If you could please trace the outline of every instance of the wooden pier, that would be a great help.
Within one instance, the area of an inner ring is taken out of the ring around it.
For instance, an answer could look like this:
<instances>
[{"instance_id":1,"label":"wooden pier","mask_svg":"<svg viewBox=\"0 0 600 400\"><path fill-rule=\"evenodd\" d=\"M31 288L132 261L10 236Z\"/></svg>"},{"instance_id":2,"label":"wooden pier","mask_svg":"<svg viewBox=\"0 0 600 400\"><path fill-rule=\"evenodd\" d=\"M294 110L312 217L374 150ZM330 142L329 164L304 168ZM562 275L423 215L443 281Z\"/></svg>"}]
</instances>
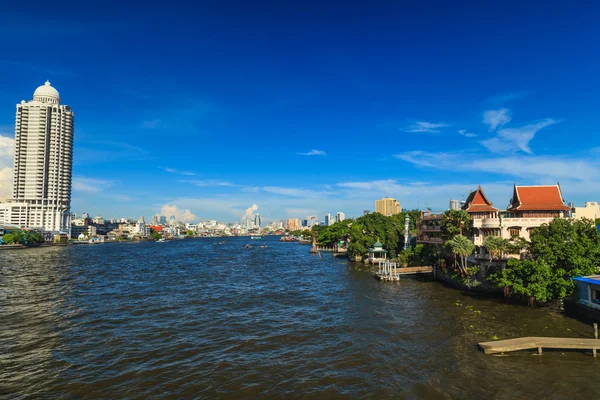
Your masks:
<instances>
[{"instance_id":1,"label":"wooden pier","mask_svg":"<svg viewBox=\"0 0 600 400\"><path fill-rule=\"evenodd\" d=\"M537 350L538 355L542 355L544 348L548 349L569 350L590 350L595 358L597 349L600 349L600 341L598 338L598 331L597 324L594 324L594 339L578 338L535 337L526 337L486 342L479 343L479 347L486 354L494 354L511 352L525 350Z\"/></svg>"},{"instance_id":2,"label":"wooden pier","mask_svg":"<svg viewBox=\"0 0 600 400\"><path fill-rule=\"evenodd\" d=\"M387 260L385 261L380 261L378 271L373 274L376 279L386 281L399 281L401 275L408 275L430 273L434 273L433 267L429 266L405 267L400 267L398 263Z\"/></svg>"}]
</instances>

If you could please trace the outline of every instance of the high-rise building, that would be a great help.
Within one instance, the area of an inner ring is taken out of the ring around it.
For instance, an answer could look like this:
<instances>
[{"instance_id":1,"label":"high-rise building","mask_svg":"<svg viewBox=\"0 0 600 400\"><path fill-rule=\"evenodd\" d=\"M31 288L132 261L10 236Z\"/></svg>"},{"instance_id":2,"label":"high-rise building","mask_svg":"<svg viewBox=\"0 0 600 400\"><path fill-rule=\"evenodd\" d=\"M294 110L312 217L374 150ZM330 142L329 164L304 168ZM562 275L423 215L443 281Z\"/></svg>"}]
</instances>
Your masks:
<instances>
[{"instance_id":1,"label":"high-rise building","mask_svg":"<svg viewBox=\"0 0 600 400\"><path fill-rule=\"evenodd\" d=\"M338 212L336 215L336 222L340 222L344 220L345 218L345 214L342 212Z\"/></svg>"},{"instance_id":2,"label":"high-rise building","mask_svg":"<svg viewBox=\"0 0 600 400\"><path fill-rule=\"evenodd\" d=\"M163 215L159 216L159 224L162 225L166 225L167 223L167 221L166 216L161 216Z\"/></svg>"},{"instance_id":3,"label":"high-rise building","mask_svg":"<svg viewBox=\"0 0 600 400\"><path fill-rule=\"evenodd\" d=\"M296 218L292 218L287 220L287 229L291 231L295 231L299 230L299 220Z\"/></svg>"},{"instance_id":4,"label":"high-rise building","mask_svg":"<svg viewBox=\"0 0 600 400\"><path fill-rule=\"evenodd\" d=\"M262 224L262 220L260 214L255 214L254 219L254 223L255 227L259 227L260 228Z\"/></svg>"},{"instance_id":5,"label":"high-rise building","mask_svg":"<svg viewBox=\"0 0 600 400\"><path fill-rule=\"evenodd\" d=\"M325 226L329 226L332 225L332 221L331 214L327 213L324 217L324 224Z\"/></svg>"},{"instance_id":6,"label":"high-rise building","mask_svg":"<svg viewBox=\"0 0 600 400\"><path fill-rule=\"evenodd\" d=\"M399 214L402 212L402 209L399 202L393 198L386 197L375 201L375 211L383 215L388 216Z\"/></svg>"},{"instance_id":7,"label":"high-rise building","mask_svg":"<svg viewBox=\"0 0 600 400\"><path fill-rule=\"evenodd\" d=\"M459 201L457 200L450 200L449 207L450 210L459 210L460 208Z\"/></svg>"},{"instance_id":8,"label":"high-rise building","mask_svg":"<svg viewBox=\"0 0 600 400\"><path fill-rule=\"evenodd\" d=\"M61 105L58 91L47 82L35 90L32 101L27 102L23 101L16 106L14 165L14 174L12 198L8 202L1 205L3 218L0 223L15 225L25 228L40 228L46 231L70 233L70 212L74 123L74 114L69 106Z\"/></svg>"},{"instance_id":9,"label":"high-rise building","mask_svg":"<svg viewBox=\"0 0 600 400\"><path fill-rule=\"evenodd\" d=\"M159 217L158 215L154 215L153 217L152 224L156 226L157 225L159 224Z\"/></svg>"}]
</instances>

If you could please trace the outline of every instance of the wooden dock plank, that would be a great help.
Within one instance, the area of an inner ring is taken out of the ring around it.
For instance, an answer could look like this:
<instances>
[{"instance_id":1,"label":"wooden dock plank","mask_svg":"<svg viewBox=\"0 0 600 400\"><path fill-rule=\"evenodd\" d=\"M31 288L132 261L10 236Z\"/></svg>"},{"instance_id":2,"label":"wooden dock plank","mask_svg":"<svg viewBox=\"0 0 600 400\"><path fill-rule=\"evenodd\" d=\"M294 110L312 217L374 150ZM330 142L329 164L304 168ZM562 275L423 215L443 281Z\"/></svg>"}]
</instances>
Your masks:
<instances>
[{"instance_id":1,"label":"wooden dock plank","mask_svg":"<svg viewBox=\"0 0 600 400\"><path fill-rule=\"evenodd\" d=\"M493 354L532 349L570 349L589 350L600 349L600 339L570 338L542 337L524 337L522 338L510 339L479 343L479 347L487 354Z\"/></svg>"}]
</instances>

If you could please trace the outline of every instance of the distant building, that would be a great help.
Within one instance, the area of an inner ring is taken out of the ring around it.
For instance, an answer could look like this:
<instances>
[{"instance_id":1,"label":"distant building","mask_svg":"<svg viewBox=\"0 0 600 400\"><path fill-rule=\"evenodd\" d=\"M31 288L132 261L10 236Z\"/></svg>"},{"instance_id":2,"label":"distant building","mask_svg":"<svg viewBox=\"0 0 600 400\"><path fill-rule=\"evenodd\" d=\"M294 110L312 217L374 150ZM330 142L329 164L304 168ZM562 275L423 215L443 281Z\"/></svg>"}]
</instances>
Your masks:
<instances>
[{"instance_id":1,"label":"distant building","mask_svg":"<svg viewBox=\"0 0 600 400\"><path fill-rule=\"evenodd\" d=\"M9 201L1 205L0 224L16 225L22 228L39 228L54 233L71 231L70 216L74 123L74 113L68 105L60 105L60 97L58 91L47 82L43 85L38 87L33 94L33 99L28 102L23 101L16 106L16 118L14 144L13 184L12 197Z\"/></svg>"},{"instance_id":2,"label":"distant building","mask_svg":"<svg viewBox=\"0 0 600 400\"><path fill-rule=\"evenodd\" d=\"M287 220L287 229L291 231L296 231L300 229L299 222L300 221L296 218L292 218Z\"/></svg>"},{"instance_id":3,"label":"distant building","mask_svg":"<svg viewBox=\"0 0 600 400\"><path fill-rule=\"evenodd\" d=\"M581 219L585 218L593 220L600 218L600 205L596 202L585 202L585 207L572 207L572 217L575 219Z\"/></svg>"},{"instance_id":4,"label":"distant building","mask_svg":"<svg viewBox=\"0 0 600 400\"><path fill-rule=\"evenodd\" d=\"M166 225L167 223L167 221L166 216L159 216L159 224L162 225Z\"/></svg>"},{"instance_id":5,"label":"distant building","mask_svg":"<svg viewBox=\"0 0 600 400\"><path fill-rule=\"evenodd\" d=\"M152 221L152 225L158 225L159 223L159 217L158 215L154 215Z\"/></svg>"},{"instance_id":6,"label":"distant building","mask_svg":"<svg viewBox=\"0 0 600 400\"><path fill-rule=\"evenodd\" d=\"M417 244L432 245L443 245L444 241L442 238L441 226L443 218L443 214L432 214L429 210L421 213L419 232L417 239Z\"/></svg>"},{"instance_id":7,"label":"distant building","mask_svg":"<svg viewBox=\"0 0 600 400\"><path fill-rule=\"evenodd\" d=\"M327 213L324 217L324 224L325 226L329 226L332 225L332 219L331 214Z\"/></svg>"},{"instance_id":8,"label":"distant building","mask_svg":"<svg viewBox=\"0 0 600 400\"><path fill-rule=\"evenodd\" d=\"M449 205L449 209L452 210L460 210L461 206L458 200L450 200Z\"/></svg>"},{"instance_id":9,"label":"distant building","mask_svg":"<svg viewBox=\"0 0 600 400\"><path fill-rule=\"evenodd\" d=\"M402 212L402 209L399 202L393 198L386 197L375 201L375 211L383 215L388 216L399 214Z\"/></svg>"},{"instance_id":10,"label":"distant building","mask_svg":"<svg viewBox=\"0 0 600 400\"><path fill-rule=\"evenodd\" d=\"M262 220L260 214L256 214L254 217L254 226L258 228L260 228L262 225Z\"/></svg>"},{"instance_id":11,"label":"distant building","mask_svg":"<svg viewBox=\"0 0 600 400\"><path fill-rule=\"evenodd\" d=\"M363 210L363 215L366 215L370 214L370 210Z\"/></svg>"},{"instance_id":12,"label":"distant building","mask_svg":"<svg viewBox=\"0 0 600 400\"><path fill-rule=\"evenodd\" d=\"M345 218L345 214L342 212L338 212L336 215L336 222L340 222L344 220Z\"/></svg>"},{"instance_id":13,"label":"distant building","mask_svg":"<svg viewBox=\"0 0 600 400\"><path fill-rule=\"evenodd\" d=\"M303 219L302 222L302 227L308 227L309 221L308 219Z\"/></svg>"}]
</instances>

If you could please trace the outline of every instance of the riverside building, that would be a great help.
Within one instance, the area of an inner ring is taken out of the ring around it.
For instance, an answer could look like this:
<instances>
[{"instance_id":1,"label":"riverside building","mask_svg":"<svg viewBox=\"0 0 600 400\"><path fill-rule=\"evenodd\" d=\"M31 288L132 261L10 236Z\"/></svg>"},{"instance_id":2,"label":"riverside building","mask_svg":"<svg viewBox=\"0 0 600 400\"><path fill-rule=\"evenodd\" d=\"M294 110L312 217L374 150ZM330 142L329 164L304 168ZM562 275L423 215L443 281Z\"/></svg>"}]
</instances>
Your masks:
<instances>
[{"instance_id":1,"label":"riverside building","mask_svg":"<svg viewBox=\"0 0 600 400\"><path fill-rule=\"evenodd\" d=\"M402 209L399 202L393 198L386 197L375 201L375 211L385 216L389 216L399 214L402 212Z\"/></svg>"},{"instance_id":2,"label":"riverside building","mask_svg":"<svg viewBox=\"0 0 600 400\"><path fill-rule=\"evenodd\" d=\"M37 229L57 233L70 233L70 212L74 123L74 114L69 106L60 104L59 92L47 82L35 90L32 100L28 102L22 101L16 108L14 167L14 176L12 196L6 203L0 204L0 223L19 226L20 228Z\"/></svg>"}]
</instances>

